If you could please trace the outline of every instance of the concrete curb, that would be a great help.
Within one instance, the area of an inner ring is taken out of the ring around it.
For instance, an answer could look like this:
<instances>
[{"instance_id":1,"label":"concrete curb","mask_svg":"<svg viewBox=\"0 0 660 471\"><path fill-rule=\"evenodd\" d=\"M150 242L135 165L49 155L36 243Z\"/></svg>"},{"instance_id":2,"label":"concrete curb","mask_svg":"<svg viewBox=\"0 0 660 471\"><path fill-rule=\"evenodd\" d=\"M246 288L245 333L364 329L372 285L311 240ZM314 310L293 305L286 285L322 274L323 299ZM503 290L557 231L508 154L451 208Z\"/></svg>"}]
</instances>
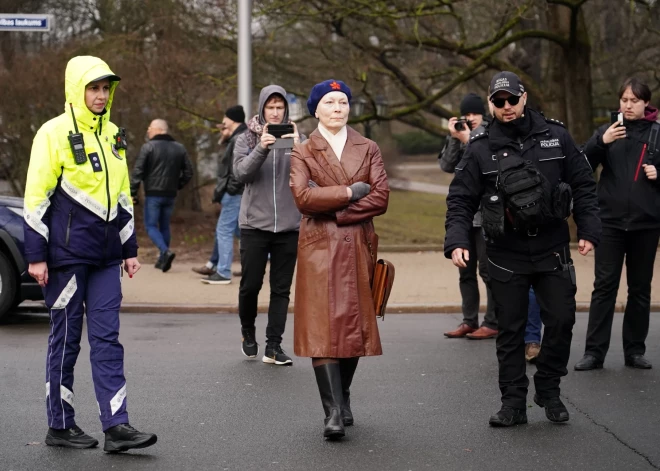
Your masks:
<instances>
[{"instance_id":1,"label":"concrete curb","mask_svg":"<svg viewBox=\"0 0 660 471\"><path fill-rule=\"evenodd\" d=\"M135 314L148 313L171 314L238 314L238 304L174 304L152 303L124 303L121 308L121 312ZM461 312L461 305L452 303L440 303L438 304L389 304L387 310L387 314L411 314L415 313L442 314L457 314ZM47 312L46 306L42 303L35 302L22 305L17 309L16 313L39 312ZM584 302L577 302L576 312L588 312L590 303ZM625 303L616 303L614 312L623 313L625 309ZM660 311L660 302L651 302L651 312ZM267 313L268 305L263 304L258 306L259 313ZM481 306L480 312L485 312L485 306ZM289 308L289 313L293 312L292 304Z\"/></svg>"}]
</instances>

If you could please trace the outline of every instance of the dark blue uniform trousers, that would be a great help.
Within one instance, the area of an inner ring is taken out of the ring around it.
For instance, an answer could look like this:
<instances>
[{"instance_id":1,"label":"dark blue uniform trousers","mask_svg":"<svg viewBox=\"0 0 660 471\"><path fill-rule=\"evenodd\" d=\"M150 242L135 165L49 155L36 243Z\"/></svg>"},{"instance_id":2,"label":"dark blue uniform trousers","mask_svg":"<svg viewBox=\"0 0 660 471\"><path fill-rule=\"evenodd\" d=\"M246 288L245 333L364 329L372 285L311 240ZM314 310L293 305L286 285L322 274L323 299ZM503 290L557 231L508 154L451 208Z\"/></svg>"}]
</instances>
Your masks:
<instances>
[{"instance_id":1,"label":"dark blue uniform trousers","mask_svg":"<svg viewBox=\"0 0 660 471\"><path fill-rule=\"evenodd\" d=\"M93 380L103 431L116 425L129 422L126 407L126 385L123 362L124 350L118 339L119 333L119 312L121 301L121 269L119 265L100 267L83 264L77 264L49 270L49 281L44 290L46 304L49 309L51 330L48 343L46 374L47 390L47 412L49 427L56 429L71 428L75 423L74 398L73 386L74 380L74 369L79 352L83 323L83 316L86 311L88 339L91 349L90 357Z\"/></svg>"}]
</instances>

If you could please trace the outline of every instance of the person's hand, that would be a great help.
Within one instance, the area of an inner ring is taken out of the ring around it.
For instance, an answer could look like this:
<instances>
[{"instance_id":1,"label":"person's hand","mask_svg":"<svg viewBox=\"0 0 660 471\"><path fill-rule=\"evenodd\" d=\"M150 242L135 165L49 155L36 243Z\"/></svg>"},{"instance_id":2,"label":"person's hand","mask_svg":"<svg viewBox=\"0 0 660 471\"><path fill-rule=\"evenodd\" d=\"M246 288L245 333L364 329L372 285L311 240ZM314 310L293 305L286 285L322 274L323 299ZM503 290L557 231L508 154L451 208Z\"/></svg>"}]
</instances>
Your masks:
<instances>
[{"instance_id":1,"label":"person's hand","mask_svg":"<svg viewBox=\"0 0 660 471\"><path fill-rule=\"evenodd\" d=\"M581 255L585 256L591 251L594 249L594 245L589 241L588 240L580 239L578 245L578 251Z\"/></svg>"},{"instance_id":2,"label":"person's hand","mask_svg":"<svg viewBox=\"0 0 660 471\"><path fill-rule=\"evenodd\" d=\"M623 126L621 122L617 121L608 128L605 132L602 137L603 143L607 145L615 141L626 137L626 130L624 126Z\"/></svg>"},{"instance_id":3,"label":"person's hand","mask_svg":"<svg viewBox=\"0 0 660 471\"><path fill-rule=\"evenodd\" d=\"M456 122L459 120L455 117L451 117L448 123L448 128L451 136L459 140L466 145L469 140L470 134L470 130L467 126L461 131L457 131L455 128Z\"/></svg>"},{"instance_id":4,"label":"person's hand","mask_svg":"<svg viewBox=\"0 0 660 471\"><path fill-rule=\"evenodd\" d=\"M349 201L353 202L358 200L362 198L368 194L370 190L371 186L369 184L362 182L356 182L349 186L348 189L350 192L349 197Z\"/></svg>"},{"instance_id":5,"label":"person's hand","mask_svg":"<svg viewBox=\"0 0 660 471\"><path fill-rule=\"evenodd\" d=\"M645 164L642 166L646 175L648 179L653 181L657 179L657 170L655 166L649 164Z\"/></svg>"},{"instance_id":6,"label":"person's hand","mask_svg":"<svg viewBox=\"0 0 660 471\"><path fill-rule=\"evenodd\" d=\"M452 251L452 261L455 266L461 268L466 268L467 266L466 262L469 261L469 250L461 248L457 248Z\"/></svg>"},{"instance_id":7,"label":"person's hand","mask_svg":"<svg viewBox=\"0 0 660 471\"><path fill-rule=\"evenodd\" d=\"M48 283L48 273L47 262L40 262L36 263L30 263L28 268L28 272L38 283L40 287L44 288Z\"/></svg>"},{"instance_id":8,"label":"person's hand","mask_svg":"<svg viewBox=\"0 0 660 471\"><path fill-rule=\"evenodd\" d=\"M268 149L268 147L276 142L276 137L268 133L268 125L267 123L264 127L263 132L261 138L260 144L264 149Z\"/></svg>"},{"instance_id":9,"label":"person's hand","mask_svg":"<svg viewBox=\"0 0 660 471\"><path fill-rule=\"evenodd\" d=\"M124 269L127 273L130 279L131 278L132 278L135 273L141 268L141 264L139 262L137 258L130 258L125 260L124 265Z\"/></svg>"},{"instance_id":10,"label":"person's hand","mask_svg":"<svg viewBox=\"0 0 660 471\"><path fill-rule=\"evenodd\" d=\"M292 124L294 129L294 133L290 133L282 136L282 138L293 138L294 142L294 145L299 143L300 141L300 137L298 132L296 123L292 121L291 125Z\"/></svg>"},{"instance_id":11,"label":"person's hand","mask_svg":"<svg viewBox=\"0 0 660 471\"><path fill-rule=\"evenodd\" d=\"M138 205L139 203L138 197L133 195L132 200L133 205Z\"/></svg>"}]
</instances>

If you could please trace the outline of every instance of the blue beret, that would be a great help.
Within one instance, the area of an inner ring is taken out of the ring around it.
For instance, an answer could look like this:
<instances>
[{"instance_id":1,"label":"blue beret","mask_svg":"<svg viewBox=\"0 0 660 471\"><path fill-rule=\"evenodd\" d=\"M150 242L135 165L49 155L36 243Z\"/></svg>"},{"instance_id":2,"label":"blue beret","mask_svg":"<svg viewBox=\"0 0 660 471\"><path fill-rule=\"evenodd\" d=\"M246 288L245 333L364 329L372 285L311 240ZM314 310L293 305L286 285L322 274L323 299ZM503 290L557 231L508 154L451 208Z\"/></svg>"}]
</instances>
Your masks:
<instances>
[{"instance_id":1,"label":"blue beret","mask_svg":"<svg viewBox=\"0 0 660 471\"><path fill-rule=\"evenodd\" d=\"M310 114L314 117L319 101L327 94L331 92L337 91L345 93L347 96L350 103L352 96L350 88L342 81L330 79L317 84L312 88L307 104L308 109Z\"/></svg>"}]
</instances>

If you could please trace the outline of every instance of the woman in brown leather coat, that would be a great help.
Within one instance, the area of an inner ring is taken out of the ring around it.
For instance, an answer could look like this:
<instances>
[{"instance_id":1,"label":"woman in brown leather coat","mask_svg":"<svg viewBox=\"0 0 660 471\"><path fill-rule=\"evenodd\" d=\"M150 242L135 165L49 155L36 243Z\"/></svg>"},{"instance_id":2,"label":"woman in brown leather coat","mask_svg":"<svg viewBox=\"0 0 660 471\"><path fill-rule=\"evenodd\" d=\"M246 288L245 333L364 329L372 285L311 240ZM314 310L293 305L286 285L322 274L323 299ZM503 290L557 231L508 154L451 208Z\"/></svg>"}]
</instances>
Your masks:
<instances>
[{"instance_id":1,"label":"woman in brown leather coat","mask_svg":"<svg viewBox=\"0 0 660 471\"><path fill-rule=\"evenodd\" d=\"M351 91L342 81L329 80L314 86L307 104L311 114L319 119L319 126L304 143L295 146L291 155L291 186L296 204L303 216L300 228L294 314L294 351L297 356L311 357L326 418L324 436L332 439L344 436L344 426L353 424L349 389L360 357L378 355L382 352L371 291L371 285L378 241L371 218L387 212L389 188L380 150L377 145L346 125L349 114Z\"/></svg>"}]
</instances>

